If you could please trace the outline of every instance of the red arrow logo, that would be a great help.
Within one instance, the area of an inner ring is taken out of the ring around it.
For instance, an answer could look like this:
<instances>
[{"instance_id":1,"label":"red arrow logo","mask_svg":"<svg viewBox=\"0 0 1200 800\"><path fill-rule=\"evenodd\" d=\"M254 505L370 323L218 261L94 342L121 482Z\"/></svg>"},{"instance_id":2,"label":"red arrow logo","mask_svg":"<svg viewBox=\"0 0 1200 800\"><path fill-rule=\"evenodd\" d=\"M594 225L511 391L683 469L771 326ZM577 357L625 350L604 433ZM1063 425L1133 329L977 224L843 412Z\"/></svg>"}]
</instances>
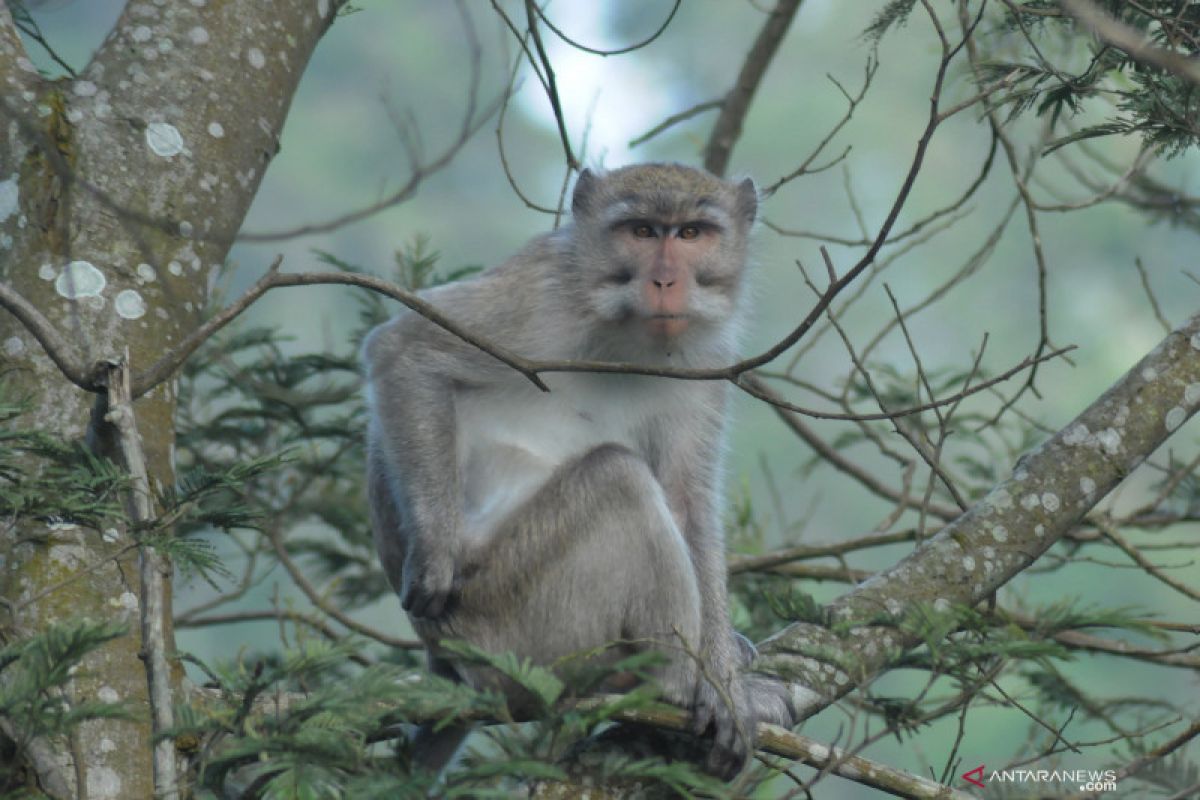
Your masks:
<instances>
[{"instance_id":1,"label":"red arrow logo","mask_svg":"<svg viewBox=\"0 0 1200 800\"><path fill-rule=\"evenodd\" d=\"M964 780L980 788L986 788L985 784L982 779L985 767L982 763L981 765L965 773L961 776Z\"/></svg>"}]
</instances>

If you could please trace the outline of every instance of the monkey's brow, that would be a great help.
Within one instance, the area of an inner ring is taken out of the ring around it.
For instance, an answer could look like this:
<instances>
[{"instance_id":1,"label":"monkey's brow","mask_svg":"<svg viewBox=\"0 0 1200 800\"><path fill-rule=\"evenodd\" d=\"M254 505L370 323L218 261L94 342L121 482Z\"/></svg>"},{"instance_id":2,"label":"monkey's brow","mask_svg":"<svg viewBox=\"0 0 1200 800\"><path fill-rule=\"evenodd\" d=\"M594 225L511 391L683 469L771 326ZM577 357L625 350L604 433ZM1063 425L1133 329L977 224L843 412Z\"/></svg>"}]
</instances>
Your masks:
<instances>
[{"instance_id":1,"label":"monkey's brow","mask_svg":"<svg viewBox=\"0 0 1200 800\"><path fill-rule=\"evenodd\" d=\"M696 223L723 230L729 217L719 200L707 196L693 197L658 197L630 194L618 198L611 206L605 216L611 226L633 223L666 224Z\"/></svg>"},{"instance_id":2,"label":"monkey's brow","mask_svg":"<svg viewBox=\"0 0 1200 800\"><path fill-rule=\"evenodd\" d=\"M724 205L719 198L709 195L689 195L682 193L665 191L655 192L629 192L618 195L612 205L616 209L643 209L650 208L669 213L684 209L723 209Z\"/></svg>"}]
</instances>

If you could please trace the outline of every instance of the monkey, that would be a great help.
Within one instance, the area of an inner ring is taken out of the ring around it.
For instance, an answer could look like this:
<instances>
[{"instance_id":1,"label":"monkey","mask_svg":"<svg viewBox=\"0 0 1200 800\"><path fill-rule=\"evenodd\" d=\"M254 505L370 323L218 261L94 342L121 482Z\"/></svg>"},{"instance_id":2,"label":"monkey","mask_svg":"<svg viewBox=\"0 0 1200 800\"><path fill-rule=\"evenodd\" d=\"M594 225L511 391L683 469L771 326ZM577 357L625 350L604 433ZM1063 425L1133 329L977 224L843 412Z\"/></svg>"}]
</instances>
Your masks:
<instances>
[{"instance_id":1,"label":"monkey","mask_svg":"<svg viewBox=\"0 0 1200 800\"><path fill-rule=\"evenodd\" d=\"M477 686L495 685L484 669L455 663L438 642L455 638L491 652L509 651L543 665L615 642L635 650L653 647L667 655L655 676L666 699L689 710L692 731L708 745L704 768L729 779L747 763L760 720L792 727L794 714L784 683L743 669L754 656L753 646L732 629L728 607L725 557L719 498L729 388L724 383L622 373L562 372L544 374L547 393L492 356L408 309L367 334L363 347L368 403L368 496L372 531L384 571L424 645L432 672ZM721 367L736 359L750 231L759 203L754 181L728 182L695 168L674 164L645 164L604 171L582 170L572 194L570 223L534 239L512 258L469 279L424 290L422 296L458 323L517 354L538 360L597 360L655 367ZM466 734L464 727L434 733L426 727L414 743L418 759L440 770Z\"/></svg>"}]
</instances>

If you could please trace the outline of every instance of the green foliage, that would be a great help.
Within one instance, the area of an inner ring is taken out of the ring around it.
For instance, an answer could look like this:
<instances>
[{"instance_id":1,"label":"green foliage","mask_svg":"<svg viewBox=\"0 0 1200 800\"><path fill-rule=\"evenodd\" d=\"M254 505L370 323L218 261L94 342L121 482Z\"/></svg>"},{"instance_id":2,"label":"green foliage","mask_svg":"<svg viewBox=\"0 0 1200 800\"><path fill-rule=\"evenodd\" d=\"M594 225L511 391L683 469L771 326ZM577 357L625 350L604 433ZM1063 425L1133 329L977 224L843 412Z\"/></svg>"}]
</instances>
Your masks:
<instances>
[{"instance_id":1,"label":"green foliage","mask_svg":"<svg viewBox=\"0 0 1200 800\"><path fill-rule=\"evenodd\" d=\"M1008 107L1009 120L1029 112L1054 124L1072 122L1081 125L1048 143L1046 151L1094 138L1112 136L1140 136L1144 146L1167 157L1179 156L1200 141L1200 127L1195 123L1200 109L1200 86L1169 71L1137 61L1119 49L1104 44L1084 31L1051 0L1031 0L1019 3L995 4L986 16L979 42L985 49L993 43L997 54L986 58L979 78L984 85L1007 78L1012 84L992 102ZM1106 0L1094 4L1142 37L1152 46L1186 61L1194 56L1195 43L1200 37L1200 6L1176 0L1153 0L1141 4ZM891 0L879 11L863 35L873 45L904 24L917 4L912 0ZM1018 36L1021 43L1014 57L1012 43Z\"/></svg>"},{"instance_id":2,"label":"green foliage","mask_svg":"<svg viewBox=\"0 0 1200 800\"><path fill-rule=\"evenodd\" d=\"M884 7L877 12L869 26L863 31L863 37L872 44L877 44L891 30L901 27L906 24L911 13L917 4L917 0L890 0Z\"/></svg>"},{"instance_id":3,"label":"green foliage","mask_svg":"<svg viewBox=\"0 0 1200 800\"><path fill-rule=\"evenodd\" d=\"M1125 607L1108 608L1091 605L1080 605L1079 600L1064 600L1037 608L1033 616L1037 623L1034 633L1041 636L1048 636L1061 631L1094 628L1105 628L1135 633L1161 641L1169 639L1163 631L1149 624L1149 616L1134 609Z\"/></svg>"},{"instance_id":4,"label":"green foliage","mask_svg":"<svg viewBox=\"0 0 1200 800\"><path fill-rule=\"evenodd\" d=\"M377 759L372 743L388 726L403 719L402 710L412 704L429 705L430 690L393 665L379 664L359 670L347 670L347 662L354 651L355 643L332 645L311 641L272 660L240 661L214 668L188 657L209 675L216 691L210 702L182 704L176 708L176 727L168 734L178 742L182 737L199 743L192 765L192 779L212 797L224 796L225 784L252 786L265 797L345 797L350 786L367 777L378 778L377 772L398 776L398 762L389 768ZM457 687L431 679L440 695L461 695ZM461 701L451 705L456 713L465 707Z\"/></svg>"},{"instance_id":5,"label":"green foliage","mask_svg":"<svg viewBox=\"0 0 1200 800\"><path fill-rule=\"evenodd\" d=\"M85 657L108 642L127 633L123 625L79 619L56 624L31 636L13 641L0 648L0 713L19 753L36 737L45 737L60 747L68 747L67 736L81 723L90 720L128 718L132 715L124 704L71 700L65 690L75 671ZM0 766L0 788L16 778L11 771L20 759L6 759Z\"/></svg>"},{"instance_id":6,"label":"green foliage","mask_svg":"<svg viewBox=\"0 0 1200 800\"><path fill-rule=\"evenodd\" d=\"M1011 660L1023 662L1042 662L1047 659L1070 659L1068 651L1056 642L1031 637L1017 626L998 625L975 609L957 606L945 611L919 606L904 616L899 625L902 631L922 642L922 646L903 657L902 663L930 670L966 676L975 673L982 667L1000 660Z\"/></svg>"},{"instance_id":7,"label":"green foliage","mask_svg":"<svg viewBox=\"0 0 1200 800\"><path fill-rule=\"evenodd\" d=\"M1046 433L1018 418L1006 417L996 420L991 412L972 403L957 407L941 406L942 419L932 410L897 418L844 429L830 443L839 450L870 441L872 436L887 438L898 427L930 446L941 437L943 424L947 435L941 455L942 466L955 469L956 484L968 499L979 499L1003 478L1019 456L1031 450L1043 440ZM850 383L848 395L854 403L876 405L876 395L890 411L928 404L931 399L925 387L926 381L934 399L943 400L962 392L964 386L975 385L991 377L984 368L974 372L964 368L926 368L923 382L915 369L905 371L888 362L870 363L874 393L858 373ZM941 482L934 482L934 496L944 502L954 502ZM819 455L814 454L805 465L805 475L823 463Z\"/></svg>"},{"instance_id":8,"label":"green foliage","mask_svg":"<svg viewBox=\"0 0 1200 800\"><path fill-rule=\"evenodd\" d=\"M1189 757L1187 751L1176 751L1166 758L1154 759L1134 776L1135 781L1158 790L1166 797L1186 797L1194 792L1200 784L1200 765ZM1136 741L1129 743L1128 761L1146 755L1147 748Z\"/></svg>"},{"instance_id":9,"label":"green foliage","mask_svg":"<svg viewBox=\"0 0 1200 800\"><path fill-rule=\"evenodd\" d=\"M0 383L0 520L38 520L51 525L76 525L99 530L125 522L121 495L129 481L117 465L95 454L83 442L67 442L44 433L17 427L20 417L28 410L23 404L7 401Z\"/></svg>"},{"instance_id":10,"label":"green foliage","mask_svg":"<svg viewBox=\"0 0 1200 800\"><path fill-rule=\"evenodd\" d=\"M520 689L524 690L543 712L549 710L561 697L565 688L563 682L548 669L533 665L529 659L519 659L510 653L492 654L463 642L449 641L442 645L464 664L489 667Z\"/></svg>"},{"instance_id":11,"label":"green foliage","mask_svg":"<svg viewBox=\"0 0 1200 800\"><path fill-rule=\"evenodd\" d=\"M313 643L281 653L277 659L243 660L215 666L184 656L210 678L204 699L176 707L176 727L167 733L175 742L194 742L190 777L200 798L225 797L229 791L263 798L424 797L431 791L442 797L510 797L524 781L566 779L566 773L555 762L574 742L606 725L619 713L651 709L657 704L654 688L647 686L607 702L576 704L570 700L591 686L561 680L549 671L505 655L488 654L457 642L443 644L465 663L487 668L524 689L537 702L525 710L538 724L488 727L487 752L470 752L435 783L434 777L413 767L408 756L405 723L417 720L444 723L469 719L511 720L503 696L383 663L361 668L348 666L360 643L349 641L334 645ZM700 789L722 797L721 786L689 764L617 757L604 759L603 771L614 778L661 786L687 797ZM572 674L595 681L648 667L655 658L644 654ZM383 744L394 740L398 753Z\"/></svg>"},{"instance_id":12,"label":"green foliage","mask_svg":"<svg viewBox=\"0 0 1200 800\"><path fill-rule=\"evenodd\" d=\"M1075 117L1085 120L1084 126L1049 143L1048 150L1091 138L1116 135L1138 135L1146 146L1170 157L1179 155L1200 141L1200 131L1195 122L1200 106L1200 88L1173 73L1141 63L1119 50L1082 35L1072 18L1057 13L1057 3L1031 2L1008 5L995 24L995 31L1002 36L1016 32L1029 37L1028 57L1020 62L998 58L989 63L985 79L993 80L1018 70L1014 86L1005 99L1013 116L1029 111L1055 122ZM1165 0L1135 4L1110 1L1096 4L1124 25L1138 32L1154 47L1188 58L1200 29L1200 12L1194 4ZM1100 122L1088 122L1096 111L1106 118ZM1086 53L1081 51L1080 42L1088 42Z\"/></svg>"}]
</instances>

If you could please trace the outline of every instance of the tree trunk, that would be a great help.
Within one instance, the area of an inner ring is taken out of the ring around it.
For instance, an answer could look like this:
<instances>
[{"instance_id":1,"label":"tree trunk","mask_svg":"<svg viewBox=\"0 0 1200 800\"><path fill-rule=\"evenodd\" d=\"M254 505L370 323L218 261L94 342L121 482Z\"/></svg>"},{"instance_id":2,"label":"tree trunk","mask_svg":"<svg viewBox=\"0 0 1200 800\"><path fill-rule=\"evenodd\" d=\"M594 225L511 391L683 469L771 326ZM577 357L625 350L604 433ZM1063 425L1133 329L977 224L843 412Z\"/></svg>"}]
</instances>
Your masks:
<instances>
[{"instance_id":1,"label":"tree trunk","mask_svg":"<svg viewBox=\"0 0 1200 800\"><path fill-rule=\"evenodd\" d=\"M310 55L341 5L330 0L231 1L175 0L130 4L78 79L45 80L32 68L5 4L0 7L0 283L23 297L69 345L60 358L74 366L74 386L15 315L0 314L0 352L8 392L32 403L24 424L70 439L85 436L99 389L92 384L95 364L128 358L135 377L198 325L211 285L271 159L294 92ZM69 688L70 700L124 701L136 712L133 721L85 722L68 751L44 742L30 749L40 785L52 793L101 799L153 797L149 701L139 622L140 588L134 551L38 598L43 591L126 546L127 532L102 533L56 524L30 525L6 534L0 592L12 604L5 625L15 638L79 614L127 620L130 633L88 657ZM167 379L138 398L133 406L153 490L173 479L175 382ZM172 651L169 582L163 618L168 652Z\"/></svg>"}]
</instances>

